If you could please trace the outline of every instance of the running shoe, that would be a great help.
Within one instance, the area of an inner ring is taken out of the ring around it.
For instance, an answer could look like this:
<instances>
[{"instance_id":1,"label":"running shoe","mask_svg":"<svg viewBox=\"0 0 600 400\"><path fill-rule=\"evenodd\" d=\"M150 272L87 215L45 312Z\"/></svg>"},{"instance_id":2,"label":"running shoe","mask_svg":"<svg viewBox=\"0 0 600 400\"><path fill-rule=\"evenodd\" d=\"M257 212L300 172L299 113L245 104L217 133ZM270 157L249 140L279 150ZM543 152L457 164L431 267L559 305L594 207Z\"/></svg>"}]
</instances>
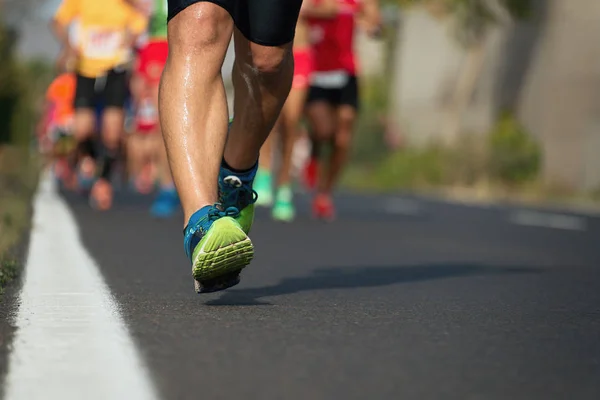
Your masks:
<instances>
[{"instance_id":1,"label":"running shoe","mask_svg":"<svg viewBox=\"0 0 600 400\"><path fill-rule=\"evenodd\" d=\"M177 211L180 204L178 193L174 187L168 188L162 188L159 192L150 210L152 216L159 218L167 218L173 215Z\"/></svg>"},{"instance_id":2,"label":"running shoe","mask_svg":"<svg viewBox=\"0 0 600 400\"><path fill-rule=\"evenodd\" d=\"M254 218L254 209L258 196L257 192L253 190L253 183L257 170L256 166L252 169L246 172L240 173L234 172L223 166L221 166L218 179L219 199L220 203L226 208L234 207L239 211L239 215L235 217L245 233L249 234Z\"/></svg>"},{"instance_id":3,"label":"running shoe","mask_svg":"<svg viewBox=\"0 0 600 400\"><path fill-rule=\"evenodd\" d=\"M258 195L258 199L255 205L260 206L267 207L271 206L273 202L272 185L272 177L270 172L263 169L259 168L256 174L256 178L254 184L254 188Z\"/></svg>"},{"instance_id":4,"label":"running shoe","mask_svg":"<svg viewBox=\"0 0 600 400\"><path fill-rule=\"evenodd\" d=\"M198 293L212 292L226 289L239 283L239 274L252 260L254 253L253 244L234 217L239 216L239 210L234 207L224 208L219 204L204 207L193 214L184 230L184 247L186 254L192 265L192 273L195 280L195 288Z\"/></svg>"},{"instance_id":5,"label":"running shoe","mask_svg":"<svg viewBox=\"0 0 600 400\"><path fill-rule=\"evenodd\" d=\"M323 221L330 222L335 219L335 210L331 196L323 194L318 194L315 198L313 202L313 216L318 219Z\"/></svg>"},{"instance_id":6,"label":"running shoe","mask_svg":"<svg viewBox=\"0 0 600 400\"><path fill-rule=\"evenodd\" d=\"M277 189L275 199L275 203L272 212L272 217L276 220L286 222L290 222L294 219L295 215L295 210L293 202L293 193L290 185L284 185Z\"/></svg>"}]
</instances>

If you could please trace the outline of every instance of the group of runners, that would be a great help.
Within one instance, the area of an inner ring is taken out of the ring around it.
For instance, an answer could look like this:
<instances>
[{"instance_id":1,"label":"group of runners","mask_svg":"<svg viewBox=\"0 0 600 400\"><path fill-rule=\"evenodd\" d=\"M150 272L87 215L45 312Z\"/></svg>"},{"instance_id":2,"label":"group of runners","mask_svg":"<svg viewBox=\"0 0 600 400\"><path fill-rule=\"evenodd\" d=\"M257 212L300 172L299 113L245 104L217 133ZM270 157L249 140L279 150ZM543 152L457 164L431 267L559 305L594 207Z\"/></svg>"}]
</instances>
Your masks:
<instances>
[{"instance_id":1,"label":"group of runners","mask_svg":"<svg viewBox=\"0 0 600 400\"><path fill-rule=\"evenodd\" d=\"M158 191L151 213L163 218L172 215L180 205L169 169L158 116L158 91L161 75L168 56L167 28L168 0L123 0L104 2L93 0L63 0L53 20L53 31L63 47L57 63L58 75L47 91L47 117L40 131L47 149L52 149L57 174L69 189L90 189L90 203L102 211L111 208L113 194L111 180L117 160L134 190L145 195ZM302 183L314 192L313 213L316 217L331 220L335 215L331 194L348 156L354 122L359 108L359 96L354 38L356 27L363 28L369 35L377 35L379 28L379 8L376 1L344 0L305 0L296 26L293 48L294 74L292 87L271 134L262 147L254 189L258 193L257 206L271 207L274 219L291 222L295 216L292 175L292 160L294 149L309 147L311 156L302 158ZM328 159L323 159L322 149L330 147Z\"/></svg>"},{"instance_id":2,"label":"group of runners","mask_svg":"<svg viewBox=\"0 0 600 400\"><path fill-rule=\"evenodd\" d=\"M135 190L143 194L158 193L150 211L157 217L170 216L179 208L179 201L170 172L158 117L158 89L161 75L168 56L167 29L167 0L63 0L51 23L52 30L61 45L61 51L56 63L57 75L47 90L44 117L37 134L43 138L44 152L48 154L57 176L68 189L89 192L90 203L99 210L107 210L112 206L114 177L117 167L122 172L121 176Z\"/></svg>"},{"instance_id":3,"label":"group of runners","mask_svg":"<svg viewBox=\"0 0 600 400\"><path fill-rule=\"evenodd\" d=\"M51 135L50 155L58 177L68 189L89 191L90 204L101 211L111 208L116 165L136 190L148 194L158 187L158 194L151 210L155 216L168 216L182 207L184 248L192 268L197 293L222 290L239 283L241 271L252 261L255 249L249 237L256 205L271 206L274 218L290 222L295 216L290 175L291 160L296 140L304 134L311 142L311 154L304 170L305 183L314 190L313 213L317 218L331 220L336 216L331 194L346 162L359 105L359 90L354 42L357 27L376 37L381 29L378 0L167 0L86 0L63 0L52 21L52 29L62 48L57 64L59 74L47 93L47 116L41 124L39 136ZM222 70L225 56L233 37L235 56L231 77L234 89L233 116L230 120ZM329 147L328 158L323 150Z\"/></svg>"}]
</instances>

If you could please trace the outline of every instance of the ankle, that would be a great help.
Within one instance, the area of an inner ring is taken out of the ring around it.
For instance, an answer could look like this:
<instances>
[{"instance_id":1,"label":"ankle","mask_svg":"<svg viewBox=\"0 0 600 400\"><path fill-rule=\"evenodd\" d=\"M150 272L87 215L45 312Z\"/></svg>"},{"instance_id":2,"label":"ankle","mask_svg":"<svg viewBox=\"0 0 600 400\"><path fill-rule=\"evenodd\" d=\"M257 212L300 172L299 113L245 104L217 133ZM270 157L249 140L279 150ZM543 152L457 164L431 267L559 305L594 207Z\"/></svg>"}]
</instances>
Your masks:
<instances>
[{"instance_id":1,"label":"ankle","mask_svg":"<svg viewBox=\"0 0 600 400\"><path fill-rule=\"evenodd\" d=\"M226 161L224 156L222 160L221 167L231 172L242 175L256 173L256 171L261 170L263 169L259 167L258 160L256 160L250 167L244 168L239 168L238 164L233 164L236 166L234 166Z\"/></svg>"}]
</instances>

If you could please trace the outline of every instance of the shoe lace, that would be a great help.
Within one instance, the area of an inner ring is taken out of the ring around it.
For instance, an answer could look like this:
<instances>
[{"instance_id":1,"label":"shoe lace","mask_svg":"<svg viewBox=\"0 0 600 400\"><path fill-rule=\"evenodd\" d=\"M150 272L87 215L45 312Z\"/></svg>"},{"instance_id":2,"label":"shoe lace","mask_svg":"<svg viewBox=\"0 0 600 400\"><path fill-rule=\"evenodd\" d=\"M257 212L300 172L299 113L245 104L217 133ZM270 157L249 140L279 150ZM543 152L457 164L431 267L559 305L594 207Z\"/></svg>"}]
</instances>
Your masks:
<instances>
[{"instance_id":1,"label":"shoe lace","mask_svg":"<svg viewBox=\"0 0 600 400\"><path fill-rule=\"evenodd\" d=\"M258 193L254 190L250 184L244 182L234 175L230 175L222 179L223 186L227 189L220 192L220 202L227 204L235 204L239 206L239 208L243 208L248 205L253 204L258 200Z\"/></svg>"},{"instance_id":2,"label":"shoe lace","mask_svg":"<svg viewBox=\"0 0 600 400\"><path fill-rule=\"evenodd\" d=\"M206 232L203 226L202 220L214 221L222 217L226 217L227 216L235 218L239 215L239 211L237 207L229 207L224 210L220 203L215 203L208 212L207 215L193 226L186 227L184 230L184 234L186 237L184 244L186 254L190 260L193 249L198 242L206 233Z\"/></svg>"},{"instance_id":3,"label":"shoe lace","mask_svg":"<svg viewBox=\"0 0 600 400\"><path fill-rule=\"evenodd\" d=\"M214 221L220 218L225 217L230 217L234 218L238 216L240 212L238 208L233 206L227 207L225 210L220 203L215 203L213 207L207 214L209 220Z\"/></svg>"},{"instance_id":4,"label":"shoe lace","mask_svg":"<svg viewBox=\"0 0 600 400\"><path fill-rule=\"evenodd\" d=\"M220 218L228 216L234 218L238 216L240 212L237 207L229 207L224 210L220 203L215 203L211 209L207 213L205 218L209 221L214 221ZM191 226L184 230L184 235L186 230L191 235L201 237L206 233L202 225L202 218L193 226Z\"/></svg>"}]
</instances>

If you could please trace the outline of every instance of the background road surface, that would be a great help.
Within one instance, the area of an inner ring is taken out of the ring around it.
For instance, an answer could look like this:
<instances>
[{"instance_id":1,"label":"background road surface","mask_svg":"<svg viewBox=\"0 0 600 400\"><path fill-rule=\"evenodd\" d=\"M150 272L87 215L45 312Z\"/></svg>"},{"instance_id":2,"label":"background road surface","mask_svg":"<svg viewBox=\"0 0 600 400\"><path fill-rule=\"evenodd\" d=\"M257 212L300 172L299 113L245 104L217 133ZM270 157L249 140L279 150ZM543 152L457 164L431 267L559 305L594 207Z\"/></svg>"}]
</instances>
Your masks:
<instances>
[{"instance_id":1,"label":"background road surface","mask_svg":"<svg viewBox=\"0 0 600 400\"><path fill-rule=\"evenodd\" d=\"M121 194L112 212L94 213L82 198L63 193L81 236L83 246L95 262L144 365L158 398L171 399L551 399L600 399L600 220L590 216L506 207L472 207L410 197L340 195L338 221L326 225L309 219L307 197L299 197L300 216L289 226L271 221L264 210L260 210L251 235L256 247L256 259L243 274L242 283L229 291L208 295L196 295L183 249L181 216L167 221L152 220L147 212L151 199ZM3 302L4 326L13 326L19 303L18 296ZM0 362L7 363L7 350Z\"/></svg>"}]
</instances>

